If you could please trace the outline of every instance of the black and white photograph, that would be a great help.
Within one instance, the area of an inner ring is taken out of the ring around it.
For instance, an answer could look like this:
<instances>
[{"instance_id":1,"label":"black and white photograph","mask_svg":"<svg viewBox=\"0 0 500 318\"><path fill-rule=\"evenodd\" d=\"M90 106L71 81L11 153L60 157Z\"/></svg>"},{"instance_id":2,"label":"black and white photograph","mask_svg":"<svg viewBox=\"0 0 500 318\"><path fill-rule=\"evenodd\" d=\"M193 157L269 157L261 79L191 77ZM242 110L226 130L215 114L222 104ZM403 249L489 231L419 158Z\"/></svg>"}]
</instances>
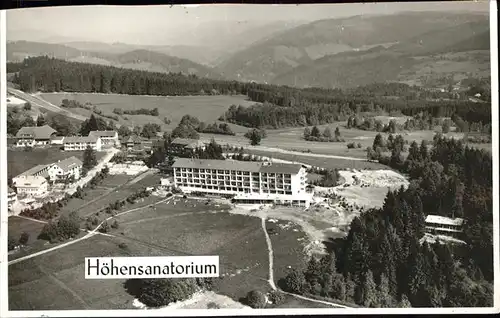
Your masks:
<instances>
[{"instance_id":1,"label":"black and white photograph","mask_svg":"<svg viewBox=\"0 0 500 318\"><path fill-rule=\"evenodd\" d=\"M495 2L479 1L343 3L286 5L225 4L113 6L109 5L65 6L11 9L6 12L2 110L6 162L2 172L2 285L7 293L0 317L63 316L68 309L76 316L122 315L126 309L134 315L253 315L311 313L332 315L383 309L377 313L441 312L499 312L498 269L498 75Z\"/></svg>"}]
</instances>

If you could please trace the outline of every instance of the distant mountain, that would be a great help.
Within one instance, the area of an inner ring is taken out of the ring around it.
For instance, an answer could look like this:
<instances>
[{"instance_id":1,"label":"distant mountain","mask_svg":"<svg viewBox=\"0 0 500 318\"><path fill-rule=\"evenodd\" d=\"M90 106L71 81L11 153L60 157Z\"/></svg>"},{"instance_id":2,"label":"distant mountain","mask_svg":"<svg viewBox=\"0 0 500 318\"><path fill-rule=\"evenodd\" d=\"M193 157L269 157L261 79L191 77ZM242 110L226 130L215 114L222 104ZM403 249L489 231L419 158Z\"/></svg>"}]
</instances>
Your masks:
<instances>
[{"instance_id":1,"label":"distant mountain","mask_svg":"<svg viewBox=\"0 0 500 318\"><path fill-rule=\"evenodd\" d=\"M489 73L489 26L488 21L473 21L439 29L416 36L388 47L379 46L363 51L354 52L350 51L329 55L300 66L276 76L271 82L277 84L303 87L316 86L328 88L343 87L350 87L378 82L386 82L399 81L413 84L422 85L432 79L453 76L458 81L460 77L465 78L471 75L482 77Z\"/></svg>"},{"instance_id":2,"label":"distant mountain","mask_svg":"<svg viewBox=\"0 0 500 318\"><path fill-rule=\"evenodd\" d=\"M222 78L220 74L211 68L189 60L157 52L150 51L143 49L135 49L134 46L123 44L109 45L104 43L84 42L72 43L81 50L67 45L22 41L16 41L7 43L7 60L10 62L18 62L29 56L38 56L45 55L70 61L95 64L112 65L112 66L158 72L178 72L186 74L194 74L201 77ZM100 51L92 51L84 50L82 49L93 47Z\"/></svg>"},{"instance_id":3,"label":"distant mountain","mask_svg":"<svg viewBox=\"0 0 500 318\"><path fill-rule=\"evenodd\" d=\"M302 70L324 56L332 55L343 52L364 51L379 45L386 47L398 45L402 48L408 49L407 41L414 42L422 35L432 37L432 31L450 29L468 23L472 25L474 30L480 30L474 24L483 25L488 20L488 15L467 13L419 12L412 12L381 16L356 16L348 18L320 20L293 28L280 33L264 41L260 41L222 61L217 67L227 76L237 79L264 82L271 82L276 78L280 78L295 68ZM315 73L318 67L313 67ZM443 38L439 35L435 38Z\"/></svg>"}]
</instances>

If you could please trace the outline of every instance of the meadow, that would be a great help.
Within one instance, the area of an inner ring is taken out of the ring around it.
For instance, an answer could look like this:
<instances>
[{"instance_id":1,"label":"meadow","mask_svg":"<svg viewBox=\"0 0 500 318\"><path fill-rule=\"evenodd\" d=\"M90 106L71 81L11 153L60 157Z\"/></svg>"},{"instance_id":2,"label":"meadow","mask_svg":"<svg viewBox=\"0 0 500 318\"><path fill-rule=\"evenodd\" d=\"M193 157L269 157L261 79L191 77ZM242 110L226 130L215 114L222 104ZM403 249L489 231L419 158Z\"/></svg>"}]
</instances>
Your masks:
<instances>
[{"instance_id":1,"label":"meadow","mask_svg":"<svg viewBox=\"0 0 500 318\"><path fill-rule=\"evenodd\" d=\"M226 96L221 95L217 96L156 96L134 95L104 94L78 93L42 93L40 97L56 106L60 106L63 99L75 100L83 104L88 102L94 105L106 115L113 115L114 108L120 108L124 110L135 110L143 108L150 109L158 108L159 112L159 116L138 115L127 115L119 116L118 123L129 126L142 125L149 123L156 123L162 126L162 130L170 130L176 127L182 117L187 114L196 116L201 120L207 123L214 123L232 104L246 106L254 104L254 102L247 100L247 97L242 95ZM90 116L90 111L83 109L76 109L69 109L75 113L86 116ZM172 122L167 125L163 121L166 116Z\"/></svg>"}]
</instances>

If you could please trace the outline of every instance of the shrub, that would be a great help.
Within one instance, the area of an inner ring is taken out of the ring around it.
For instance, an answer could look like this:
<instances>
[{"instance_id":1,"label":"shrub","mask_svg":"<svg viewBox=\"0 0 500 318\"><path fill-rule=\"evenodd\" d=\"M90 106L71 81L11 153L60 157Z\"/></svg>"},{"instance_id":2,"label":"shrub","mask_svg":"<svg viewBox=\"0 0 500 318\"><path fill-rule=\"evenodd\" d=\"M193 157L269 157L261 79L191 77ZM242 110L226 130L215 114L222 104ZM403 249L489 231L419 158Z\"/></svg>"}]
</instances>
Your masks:
<instances>
[{"instance_id":1,"label":"shrub","mask_svg":"<svg viewBox=\"0 0 500 318\"><path fill-rule=\"evenodd\" d=\"M347 146L348 149L352 149L356 147L355 143L351 142L352 143L348 143Z\"/></svg>"},{"instance_id":2,"label":"shrub","mask_svg":"<svg viewBox=\"0 0 500 318\"><path fill-rule=\"evenodd\" d=\"M8 237L8 251L11 251L15 249L16 244L16 240L14 238L10 237Z\"/></svg>"},{"instance_id":3,"label":"shrub","mask_svg":"<svg viewBox=\"0 0 500 318\"><path fill-rule=\"evenodd\" d=\"M128 246L127 247L126 243L122 243L124 242L121 243L117 246L122 249L126 249Z\"/></svg>"},{"instance_id":4,"label":"shrub","mask_svg":"<svg viewBox=\"0 0 500 318\"><path fill-rule=\"evenodd\" d=\"M99 232L103 233L107 233L109 230L109 226L107 222L108 221L104 221L104 222L99 229Z\"/></svg>"},{"instance_id":5,"label":"shrub","mask_svg":"<svg viewBox=\"0 0 500 318\"><path fill-rule=\"evenodd\" d=\"M306 286L306 281L303 273L300 271L294 269L286 276L284 281L286 290L290 292L300 294L304 292L305 284Z\"/></svg>"},{"instance_id":6,"label":"shrub","mask_svg":"<svg viewBox=\"0 0 500 318\"><path fill-rule=\"evenodd\" d=\"M285 299L285 297L281 292L277 291L272 291L269 295L269 299L273 304L278 305L283 303Z\"/></svg>"},{"instance_id":7,"label":"shrub","mask_svg":"<svg viewBox=\"0 0 500 318\"><path fill-rule=\"evenodd\" d=\"M247 294L246 299L248 305L253 308L264 308L266 304L266 300L265 296L262 292L256 290L252 291L251 291Z\"/></svg>"},{"instance_id":8,"label":"shrub","mask_svg":"<svg viewBox=\"0 0 500 318\"><path fill-rule=\"evenodd\" d=\"M166 306L170 303L184 300L188 298L196 291L197 287L193 279L146 279L141 281L140 294L138 299L147 306L154 307Z\"/></svg>"},{"instance_id":9,"label":"shrub","mask_svg":"<svg viewBox=\"0 0 500 318\"><path fill-rule=\"evenodd\" d=\"M28 243L30 236L27 232L23 232L20 237L19 242L22 245L26 245Z\"/></svg>"},{"instance_id":10,"label":"shrub","mask_svg":"<svg viewBox=\"0 0 500 318\"><path fill-rule=\"evenodd\" d=\"M119 226L117 219L116 221L115 219L111 226L113 229L117 229Z\"/></svg>"}]
</instances>

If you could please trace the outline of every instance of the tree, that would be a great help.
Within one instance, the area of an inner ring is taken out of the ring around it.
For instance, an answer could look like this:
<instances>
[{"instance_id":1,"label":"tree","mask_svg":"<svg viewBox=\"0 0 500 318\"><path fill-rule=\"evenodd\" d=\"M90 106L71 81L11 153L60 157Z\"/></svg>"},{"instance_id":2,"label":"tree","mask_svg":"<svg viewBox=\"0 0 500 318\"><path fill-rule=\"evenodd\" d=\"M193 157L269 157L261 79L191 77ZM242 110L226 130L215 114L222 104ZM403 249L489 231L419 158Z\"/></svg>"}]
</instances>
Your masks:
<instances>
[{"instance_id":1,"label":"tree","mask_svg":"<svg viewBox=\"0 0 500 318\"><path fill-rule=\"evenodd\" d=\"M304 133L303 133L305 141L306 140L308 140L311 136L311 129L309 127L305 127L304 129Z\"/></svg>"},{"instance_id":2,"label":"tree","mask_svg":"<svg viewBox=\"0 0 500 318\"><path fill-rule=\"evenodd\" d=\"M96 154L95 150L88 146L83 155L83 166L85 169L90 170L91 169L97 165L97 161Z\"/></svg>"},{"instance_id":3,"label":"tree","mask_svg":"<svg viewBox=\"0 0 500 318\"><path fill-rule=\"evenodd\" d=\"M122 137L129 137L132 133L132 132L129 127L125 126L126 125L121 125L119 129L118 130L118 135Z\"/></svg>"},{"instance_id":4,"label":"tree","mask_svg":"<svg viewBox=\"0 0 500 318\"><path fill-rule=\"evenodd\" d=\"M13 237L9 236L8 239L8 251L11 251L15 249L16 245L16 241Z\"/></svg>"},{"instance_id":5,"label":"tree","mask_svg":"<svg viewBox=\"0 0 500 318\"><path fill-rule=\"evenodd\" d=\"M156 135L156 134L161 131L161 127L157 124L153 123L148 123L144 125L141 132L141 136L150 139L157 136Z\"/></svg>"},{"instance_id":6,"label":"tree","mask_svg":"<svg viewBox=\"0 0 500 318\"><path fill-rule=\"evenodd\" d=\"M372 148L375 150L379 147L381 148L385 148L385 142L383 137L380 133L378 134L377 134L374 140Z\"/></svg>"},{"instance_id":7,"label":"tree","mask_svg":"<svg viewBox=\"0 0 500 318\"><path fill-rule=\"evenodd\" d=\"M275 290L274 290L269 293L269 299L274 305L278 305L282 304L285 300L285 297L283 293L279 291Z\"/></svg>"},{"instance_id":8,"label":"tree","mask_svg":"<svg viewBox=\"0 0 500 318\"><path fill-rule=\"evenodd\" d=\"M377 287L377 297L381 307L385 308L389 308L394 307L393 299L392 298L389 287L389 281L387 277L382 273L380 277L380 281Z\"/></svg>"},{"instance_id":9,"label":"tree","mask_svg":"<svg viewBox=\"0 0 500 318\"><path fill-rule=\"evenodd\" d=\"M331 128L327 127L324 129L323 136L324 137L328 139L328 140L332 138L332 134L330 129Z\"/></svg>"},{"instance_id":10,"label":"tree","mask_svg":"<svg viewBox=\"0 0 500 318\"><path fill-rule=\"evenodd\" d=\"M254 145L259 145L262 139L265 138L266 134L264 130L254 129L253 129L249 131L243 135L248 139L250 140L251 145L256 146Z\"/></svg>"},{"instance_id":11,"label":"tree","mask_svg":"<svg viewBox=\"0 0 500 318\"><path fill-rule=\"evenodd\" d=\"M50 126L57 131L57 134L63 136L71 136L75 134L77 129L76 128L76 127L73 123L67 116L60 114L56 114L50 117Z\"/></svg>"},{"instance_id":12,"label":"tree","mask_svg":"<svg viewBox=\"0 0 500 318\"><path fill-rule=\"evenodd\" d=\"M405 294L402 294L400 302L398 307L401 308L410 308L412 307L410 302Z\"/></svg>"},{"instance_id":13,"label":"tree","mask_svg":"<svg viewBox=\"0 0 500 318\"><path fill-rule=\"evenodd\" d=\"M106 121L101 118L96 117L94 114L91 114L90 118L82 123L80 129L80 133L83 135L87 135L92 131L102 131L107 129L108 127L108 123L107 125Z\"/></svg>"},{"instance_id":14,"label":"tree","mask_svg":"<svg viewBox=\"0 0 500 318\"><path fill-rule=\"evenodd\" d=\"M138 299L147 306L152 307L160 307L165 306L173 302L182 301L190 297L197 289L196 283L194 279L146 279L142 280L131 280L137 286L136 288L139 293ZM130 280L126 282L130 282Z\"/></svg>"},{"instance_id":15,"label":"tree","mask_svg":"<svg viewBox=\"0 0 500 318\"><path fill-rule=\"evenodd\" d=\"M338 126L337 126L334 133L336 138L337 138L337 139L341 137L341 134Z\"/></svg>"},{"instance_id":16,"label":"tree","mask_svg":"<svg viewBox=\"0 0 500 318\"><path fill-rule=\"evenodd\" d=\"M27 102L26 102L23 107L24 110L29 111L32 109L31 103Z\"/></svg>"},{"instance_id":17,"label":"tree","mask_svg":"<svg viewBox=\"0 0 500 318\"><path fill-rule=\"evenodd\" d=\"M26 245L28 242L30 237L29 233L25 232L23 232L20 237L19 242L22 245Z\"/></svg>"},{"instance_id":18,"label":"tree","mask_svg":"<svg viewBox=\"0 0 500 318\"><path fill-rule=\"evenodd\" d=\"M331 280L331 290L330 295L334 298L339 300L344 301L346 300L347 290L347 288L344 276L341 274L335 273L337 274L332 275Z\"/></svg>"},{"instance_id":19,"label":"tree","mask_svg":"<svg viewBox=\"0 0 500 318\"><path fill-rule=\"evenodd\" d=\"M365 307L379 307L377 296L376 285L373 278L373 274L371 270L369 270L364 274L364 278L362 284L358 286L357 299L357 303L362 305Z\"/></svg>"},{"instance_id":20,"label":"tree","mask_svg":"<svg viewBox=\"0 0 500 318\"><path fill-rule=\"evenodd\" d=\"M266 304L266 299L265 295L261 292L256 290L253 290L248 293L246 297L246 300L249 306L253 308L264 308Z\"/></svg>"},{"instance_id":21,"label":"tree","mask_svg":"<svg viewBox=\"0 0 500 318\"><path fill-rule=\"evenodd\" d=\"M44 126L46 123L46 121L43 115L44 114L39 114L37 118L36 125L39 127Z\"/></svg>"},{"instance_id":22,"label":"tree","mask_svg":"<svg viewBox=\"0 0 500 318\"><path fill-rule=\"evenodd\" d=\"M303 293L305 289L306 281L304 275L301 271L294 269L289 273L287 274L284 280L284 284L287 291L294 293L301 294Z\"/></svg>"},{"instance_id":23,"label":"tree","mask_svg":"<svg viewBox=\"0 0 500 318\"><path fill-rule=\"evenodd\" d=\"M311 131L311 137L319 138L321 134L320 129L319 131L318 127L314 126Z\"/></svg>"}]
</instances>

